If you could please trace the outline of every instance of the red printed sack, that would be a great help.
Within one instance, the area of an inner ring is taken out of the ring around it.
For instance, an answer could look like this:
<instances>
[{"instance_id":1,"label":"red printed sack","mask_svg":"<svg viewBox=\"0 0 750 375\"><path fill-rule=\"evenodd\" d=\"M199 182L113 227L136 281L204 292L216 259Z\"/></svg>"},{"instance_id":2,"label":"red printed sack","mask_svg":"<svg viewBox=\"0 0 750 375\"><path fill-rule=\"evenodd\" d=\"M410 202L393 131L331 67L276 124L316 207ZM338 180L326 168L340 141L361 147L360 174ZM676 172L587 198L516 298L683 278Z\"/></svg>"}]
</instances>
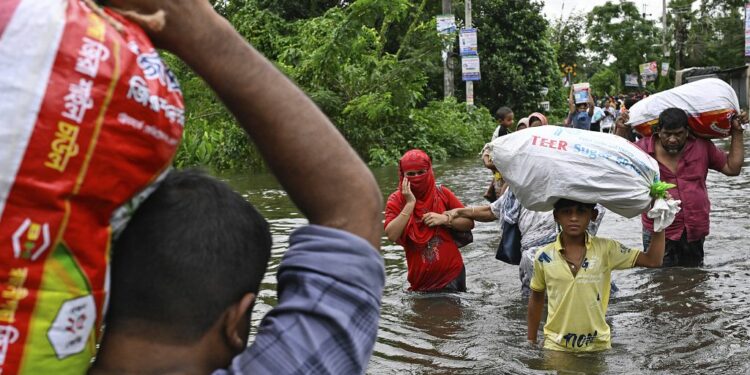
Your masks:
<instances>
[{"instance_id":1,"label":"red printed sack","mask_svg":"<svg viewBox=\"0 0 750 375\"><path fill-rule=\"evenodd\" d=\"M85 373L94 354L107 299L111 219L113 212L153 182L169 166L182 134L185 113L179 85L141 29L118 15L98 12L78 0L2 0L0 4L0 113L4 119L0 131L0 374L54 374Z\"/></svg>"},{"instance_id":2,"label":"red printed sack","mask_svg":"<svg viewBox=\"0 0 750 375\"><path fill-rule=\"evenodd\" d=\"M704 138L721 138L730 136L732 118L739 113L740 109L737 95L731 86L722 80L715 78L708 78L683 85L650 96L634 104L629 113L630 119L628 123L640 136L650 136L653 132L652 127L658 125L658 118L662 111L668 108L675 107L685 110L688 115L688 124L695 135Z\"/></svg>"}]
</instances>

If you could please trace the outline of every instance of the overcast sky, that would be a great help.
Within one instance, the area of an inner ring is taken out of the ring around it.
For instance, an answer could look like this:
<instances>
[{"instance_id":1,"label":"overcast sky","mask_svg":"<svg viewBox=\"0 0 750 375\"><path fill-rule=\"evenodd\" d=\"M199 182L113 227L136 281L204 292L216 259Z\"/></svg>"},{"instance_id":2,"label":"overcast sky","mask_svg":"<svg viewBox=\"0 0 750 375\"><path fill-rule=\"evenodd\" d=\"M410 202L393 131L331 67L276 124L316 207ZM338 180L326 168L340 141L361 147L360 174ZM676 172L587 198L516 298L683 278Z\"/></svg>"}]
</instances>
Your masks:
<instances>
[{"instance_id":1,"label":"overcast sky","mask_svg":"<svg viewBox=\"0 0 750 375\"><path fill-rule=\"evenodd\" d=\"M552 20L559 19L561 15L565 18L569 17L572 12L579 13L588 13L596 6L605 4L608 0L543 0L544 4L544 13L548 20ZM647 18L654 19L660 19L662 12L662 1L654 0L634 0L640 11L643 12L643 6L646 5L645 12L652 15ZM619 0L611 0L610 1L616 2Z\"/></svg>"}]
</instances>

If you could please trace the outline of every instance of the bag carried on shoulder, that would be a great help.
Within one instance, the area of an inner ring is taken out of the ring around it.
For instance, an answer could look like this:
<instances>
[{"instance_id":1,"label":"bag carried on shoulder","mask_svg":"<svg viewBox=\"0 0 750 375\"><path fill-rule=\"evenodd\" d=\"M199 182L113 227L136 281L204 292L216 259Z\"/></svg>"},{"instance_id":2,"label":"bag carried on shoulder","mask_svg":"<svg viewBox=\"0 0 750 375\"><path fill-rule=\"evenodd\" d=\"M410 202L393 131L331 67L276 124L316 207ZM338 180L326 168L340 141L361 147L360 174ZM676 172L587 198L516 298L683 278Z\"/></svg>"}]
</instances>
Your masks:
<instances>
[{"instance_id":1,"label":"bag carried on shoulder","mask_svg":"<svg viewBox=\"0 0 750 375\"><path fill-rule=\"evenodd\" d=\"M522 254L521 249L521 233L518 224L511 224L503 220L502 227L502 236L497 248L496 257L499 260L509 264L516 265L520 264Z\"/></svg>"}]
</instances>

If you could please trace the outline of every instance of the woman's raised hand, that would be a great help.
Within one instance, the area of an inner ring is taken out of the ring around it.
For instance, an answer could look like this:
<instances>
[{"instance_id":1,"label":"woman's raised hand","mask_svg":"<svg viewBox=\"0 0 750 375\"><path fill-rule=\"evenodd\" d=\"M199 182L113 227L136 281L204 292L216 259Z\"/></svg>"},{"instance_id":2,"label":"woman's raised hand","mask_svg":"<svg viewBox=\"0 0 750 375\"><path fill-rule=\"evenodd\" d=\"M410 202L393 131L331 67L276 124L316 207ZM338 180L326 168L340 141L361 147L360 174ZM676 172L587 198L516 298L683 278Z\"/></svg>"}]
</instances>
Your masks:
<instances>
[{"instance_id":1,"label":"woman's raised hand","mask_svg":"<svg viewBox=\"0 0 750 375\"><path fill-rule=\"evenodd\" d=\"M408 179L404 178L402 182L401 191L406 200L406 203L414 203L416 202L416 198L412 192L410 188L410 183Z\"/></svg>"}]
</instances>

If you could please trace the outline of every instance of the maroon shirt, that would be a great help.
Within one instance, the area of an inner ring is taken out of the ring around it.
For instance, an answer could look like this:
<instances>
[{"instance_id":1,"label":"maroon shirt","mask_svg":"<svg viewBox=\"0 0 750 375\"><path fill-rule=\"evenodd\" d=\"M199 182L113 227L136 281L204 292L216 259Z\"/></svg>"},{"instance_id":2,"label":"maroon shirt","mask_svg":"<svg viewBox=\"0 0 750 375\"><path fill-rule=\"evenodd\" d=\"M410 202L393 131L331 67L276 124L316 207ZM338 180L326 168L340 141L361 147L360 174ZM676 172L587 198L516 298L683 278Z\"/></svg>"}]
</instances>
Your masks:
<instances>
[{"instance_id":1,"label":"maroon shirt","mask_svg":"<svg viewBox=\"0 0 750 375\"><path fill-rule=\"evenodd\" d=\"M709 234L709 222L710 204L706 184L706 180L709 168L720 172L727 163L727 154L716 147L712 141L700 138L689 136L684 147L683 153L678 163L677 176L659 161L660 179L665 182L671 183L678 186L668 191L673 198L682 201L681 210L676 216L674 221L666 230L666 239L679 241L684 231L687 231L687 242L700 240ZM635 145L656 159L655 148L655 135L639 140ZM653 220L648 218L644 212L641 219L645 230L653 231Z\"/></svg>"}]
</instances>

